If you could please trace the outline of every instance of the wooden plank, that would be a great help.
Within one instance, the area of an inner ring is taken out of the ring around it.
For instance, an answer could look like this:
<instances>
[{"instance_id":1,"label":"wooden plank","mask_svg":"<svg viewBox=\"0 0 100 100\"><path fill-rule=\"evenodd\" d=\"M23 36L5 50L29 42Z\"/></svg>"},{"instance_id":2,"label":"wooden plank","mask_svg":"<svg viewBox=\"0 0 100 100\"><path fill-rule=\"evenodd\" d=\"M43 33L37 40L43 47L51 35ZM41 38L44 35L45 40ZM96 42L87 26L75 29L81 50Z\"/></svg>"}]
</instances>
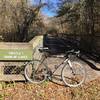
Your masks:
<instances>
[{"instance_id":1,"label":"wooden plank","mask_svg":"<svg viewBox=\"0 0 100 100\"><path fill-rule=\"evenodd\" d=\"M42 45L43 41L43 35L39 35L41 36L37 36L30 41L29 43L32 44L34 50L41 42Z\"/></svg>"},{"instance_id":2,"label":"wooden plank","mask_svg":"<svg viewBox=\"0 0 100 100\"><path fill-rule=\"evenodd\" d=\"M5 66L4 62L0 62L0 75L1 77L4 73L4 66ZM2 87L2 82L0 82L0 90L4 89Z\"/></svg>"},{"instance_id":3,"label":"wooden plank","mask_svg":"<svg viewBox=\"0 0 100 100\"><path fill-rule=\"evenodd\" d=\"M25 81L25 77L22 75L0 75L0 80L1 82L4 81L2 82L11 81Z\"/></svg>"},{"instance_id":4,"label":"wooden plank","mask_svg":"<svg viewBox=\"0 0 100 100\"><path fill-rule=\"evenodd\" d=\"M15 49L19 48L26 49L32 48L32 45L29 43L25 43L13 42L0 42L0 49Z\"/></svg>"},{"instance_id":5,"label":"wooden plank","mask_svg":"<svg viewBox=\"0 0 100 100\"><path fill-rule=\"evenodd\" d=\"M0 75L3 75L4 73L4 66L5 66L4 62L0 62Z\"/></svg>"},{"instance_id":6,"label":"wooden plank","mask_svg":"<svg viewBox=\"0 0 100 100\"><path fill-rule=\"evenodd\" d=\"M38 49L41 47L43 47L43 35L39 35L41 36L37 36L30 41L30 42L33 46L33 58L36 59L41 60L43 55L43 53L40 53Z\"/></svg>"}]
</instances>

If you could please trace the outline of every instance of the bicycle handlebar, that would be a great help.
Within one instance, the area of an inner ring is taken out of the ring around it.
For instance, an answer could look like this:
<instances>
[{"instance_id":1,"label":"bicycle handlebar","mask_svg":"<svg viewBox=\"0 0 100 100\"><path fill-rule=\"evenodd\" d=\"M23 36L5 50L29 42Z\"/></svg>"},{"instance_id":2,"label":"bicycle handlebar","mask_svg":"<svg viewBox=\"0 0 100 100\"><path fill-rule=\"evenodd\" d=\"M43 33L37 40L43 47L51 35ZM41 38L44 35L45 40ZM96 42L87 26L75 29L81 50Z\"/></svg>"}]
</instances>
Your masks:
<instances>
[{"instance_id":1,"label":"bicycle handlebar","mask_svg":"<svg viewBox=\"0 0 100 100\"><path fill-rule=\"evenodd\" d=\"M38 49L41 53L44 52L48 52L49 50L49 48L47 47L43 48L45 47L41 47Z\"/></svg>"},{"instance_id":2,"label":"bicycle handlebar","mask_svg":"<svg viewBox=\"0 0 100 100\"><path fill-rule=\"evenodd\" d=\"M71 50L66 52L66 55L70 55L71 54L75 55L80 56L80 50L75 51L74 49Z\"/></svg>"},{"instance_id":3,"label":"bicycle handlebar","mask_svg":"<svg viewBox=\"0 0 100 100\"><path fill-rule=\"evenodd\" d=\"M74 55L78 56L79 58L80 54L80 50L75 51L74 49L68 51L64 54L66 55L61 56L63 55L57 56L56 57L60 58L58 57L62 57L62 58L67 56L71 54ZM45 52L49 52L50 51L48 47L41 47L38 49L41 53Z\"/></svg>"}]
</instances>

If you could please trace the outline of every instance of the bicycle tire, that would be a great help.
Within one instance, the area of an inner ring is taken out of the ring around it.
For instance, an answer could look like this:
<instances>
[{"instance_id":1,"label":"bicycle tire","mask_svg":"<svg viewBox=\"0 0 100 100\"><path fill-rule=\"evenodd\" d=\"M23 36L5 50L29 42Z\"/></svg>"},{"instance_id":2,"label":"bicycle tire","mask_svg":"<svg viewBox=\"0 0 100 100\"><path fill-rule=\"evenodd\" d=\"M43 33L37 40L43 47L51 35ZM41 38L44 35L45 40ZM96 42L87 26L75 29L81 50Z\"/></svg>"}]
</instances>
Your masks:
<instances>
[{"instance_id":1,"label":"bicycle tire","mask_svg":"<svg viewBox=\"0 0 100 100\"><path fill-rule=\"evenodd\" d=\"M85 67L84 67L79 63L75 61L73 61L72 63L71 61L72 67L70 67L70 64L65 64L65 65L62 70L62 74L61 72L62 79L65 84L66 85L70 87L77 87L81 85L82 85L82 82L83 84L86 78L86 72ZM79 79L79 81L76 80ZM75 75L76 75L76 76L75 77ZM80 77L80 75L81 75L81 76ZM73 79L74 78L76 79ZM81 78L83 79L80 79Z\"/></svg>"},{"instance_id":2,"label":"bicycle tire","mask_svg":"<svg viewBox=\"0 0 100 100\"><path fill-rule=\"evenodd\" d=\"M42 83L47 79L47 75L48 69L46 65L42 62L40 61L42 60L36 60L36 59L26 64L24 72L26 78L30 83L34 83L38 84ZM30 67L30 65L31 65L31 66Z\"/></svg>"}]
</instances>

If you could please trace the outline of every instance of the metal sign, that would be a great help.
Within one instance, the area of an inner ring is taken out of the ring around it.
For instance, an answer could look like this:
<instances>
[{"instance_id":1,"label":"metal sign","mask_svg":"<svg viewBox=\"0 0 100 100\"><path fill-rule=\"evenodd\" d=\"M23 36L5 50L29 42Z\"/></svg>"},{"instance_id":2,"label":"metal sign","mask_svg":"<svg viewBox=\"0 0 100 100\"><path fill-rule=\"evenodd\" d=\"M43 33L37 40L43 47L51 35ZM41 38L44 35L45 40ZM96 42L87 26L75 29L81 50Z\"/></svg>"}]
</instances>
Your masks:
<instances>
[{"instance_id":1,"label":"metal sign","mask_svg":"<svg viewBox=\"0 0 100 100\"><path fill-rule=\"evenodd\" d=\"M5 43L0 43L0 60L32 60L32 56L33 52L32 49L32 45L28 43L7 43L3 42Z\"/></svg>"}]
</instances>

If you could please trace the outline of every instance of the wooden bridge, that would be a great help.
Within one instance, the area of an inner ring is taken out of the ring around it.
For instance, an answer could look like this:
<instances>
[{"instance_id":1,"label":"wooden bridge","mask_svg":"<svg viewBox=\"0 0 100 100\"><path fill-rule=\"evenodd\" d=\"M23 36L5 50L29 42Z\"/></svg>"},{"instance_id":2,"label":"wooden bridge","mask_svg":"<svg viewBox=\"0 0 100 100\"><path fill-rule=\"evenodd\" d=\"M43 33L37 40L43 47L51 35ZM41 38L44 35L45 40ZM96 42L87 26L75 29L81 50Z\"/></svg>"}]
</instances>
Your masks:
<instances>
[{"instance_id":1,"label":"wooden bridge","mask_svg":"<svg viewBox=\"0 0 100 100\"><path fill-rule=\"evenodd\" d=\"M36 36L36 37L32 39L29 43L0 43L0 81L25 81L25 78L23 74L4 74L5 61L6 62L10 62L12 65L14 61L23 62L32 60L33 58L37 59L41 59L42 58L42 54L38 51L38 48L43 46L43 36ZM93 37L94 41L93 39L93 49L95 49L100 55L100 36L98 35L97 35ZM81 48L86 49L85 47L88 45L84 43L88 43L88 41L90 38L90 37L86 35L85 37L85 35L83 36L84 40L83 38L84 42L83 40L84 46ZM77 36L71 35L66 35L62 37L68 38L72 38L79 39L81 38L80 35L75 35ZM92 45L91 43L90 45Z\"/></svg>"}]
</instances>

